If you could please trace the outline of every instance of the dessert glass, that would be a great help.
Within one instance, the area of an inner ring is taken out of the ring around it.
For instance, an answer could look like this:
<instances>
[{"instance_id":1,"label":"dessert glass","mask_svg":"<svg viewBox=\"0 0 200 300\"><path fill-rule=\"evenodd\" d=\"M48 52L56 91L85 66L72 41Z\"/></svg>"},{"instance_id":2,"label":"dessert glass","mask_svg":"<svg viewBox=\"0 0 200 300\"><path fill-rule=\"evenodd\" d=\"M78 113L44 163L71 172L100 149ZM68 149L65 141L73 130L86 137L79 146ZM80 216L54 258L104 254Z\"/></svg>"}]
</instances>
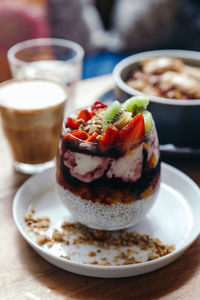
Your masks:
<instances>
[{"instance_id":1,"label":"dessert glass","mask_svg":"<svg viewBox=\"0 0 200 300\"><path fill-rule=\"evenodd\" d=\"M91 228L103 230L117 230L129 227L137 223L148 213L156 198L159 189L160 179L160 159L159 144L155 125L148 135L144 136L141 140L132 141L124 153L119 150L121 145L117 143L106 149L100 149L97 143L89 142L79 139L71 135L69 131L65 128L67 118L63 124L63 128L58 147L57 162L57 187L61 200L77 221ZM73 118L77 112L74 113L69 116Z\"/></svg>"}]
</instances>

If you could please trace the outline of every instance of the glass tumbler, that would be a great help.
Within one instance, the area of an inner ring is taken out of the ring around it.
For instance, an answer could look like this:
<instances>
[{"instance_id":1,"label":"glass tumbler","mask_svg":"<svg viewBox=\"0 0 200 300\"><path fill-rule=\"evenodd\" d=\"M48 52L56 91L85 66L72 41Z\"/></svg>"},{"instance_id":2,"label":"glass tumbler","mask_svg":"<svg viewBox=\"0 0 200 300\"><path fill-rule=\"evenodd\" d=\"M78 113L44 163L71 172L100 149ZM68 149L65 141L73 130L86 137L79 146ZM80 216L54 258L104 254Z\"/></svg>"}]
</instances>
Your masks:
<instances>
[{"instance_id":1,"label":"glass tumbler","mask_svg":"<svg viewBox=\"0 0 200 300\"><path fill-rule=\"evenodd\" d=\"M74 42L68 40L56 38L36 38L38 39L27 40L16 44L10 48L7 55L11 72L13 77L19 79L32 79L37 78L54 80L66 85L68 88L68 104L71 108L73 104L74 95L76 84L81 78L83 55L84 57L84 51L80 45Z\"/></svg>"},{"instance_id":2,"label":"glass tumbler","mask_svg":"<svg viewBox=\"0 0 200 300\"><path fill-rule=\"evenodd\" d=\"M57 150L57 146L61 131L66 101L67 101L67 92L65 86L53 81L36 79L24 80L16 80L12 79L4 82L0 86L0 110L2 127L11 149L13 155L14 165L15 169L23 173L32 174L37 173L51 166L55 165L55 158Z\"/></svg>"}]
</instances>

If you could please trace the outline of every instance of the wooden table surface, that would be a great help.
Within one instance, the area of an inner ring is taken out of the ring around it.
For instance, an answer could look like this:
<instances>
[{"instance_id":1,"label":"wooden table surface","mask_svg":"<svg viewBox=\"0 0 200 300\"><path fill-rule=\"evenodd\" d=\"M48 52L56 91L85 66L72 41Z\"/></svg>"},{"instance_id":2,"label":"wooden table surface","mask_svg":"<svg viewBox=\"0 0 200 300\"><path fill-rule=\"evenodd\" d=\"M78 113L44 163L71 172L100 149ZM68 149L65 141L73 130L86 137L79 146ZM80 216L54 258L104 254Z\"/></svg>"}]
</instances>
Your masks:
<instances>
[{"instance_id":1,"label":"wooden table surface","mask_svg":"<svg viewBox=\"0 0 200 300\"><path fill-rule=\"evenodd\" d=\"M42 259L24 240L19 233L14 223L12 216L12 208L13 198L17 190L23 182L27 179L26 175L17 173L13 170L11 157L8 145L0 128L0 218L1 222L0 229L0 299L31 299L35 300L42 299L75 299L79 300L98 299L162 299L200 299L200 236L194 243L181 257L170 265L166 267L148 274L128 278L118 279L102 279L86 277L78 275L59 269ZM75 105L85 105L98 98L99 95L110 89L113 85L112 79L110 75L104 76L80 82L77 91ZM200 186L200 161L198 158L188 159L162 158L167 162L173 165L181 170L191 177Z\"/></svg>"}]
</instances>

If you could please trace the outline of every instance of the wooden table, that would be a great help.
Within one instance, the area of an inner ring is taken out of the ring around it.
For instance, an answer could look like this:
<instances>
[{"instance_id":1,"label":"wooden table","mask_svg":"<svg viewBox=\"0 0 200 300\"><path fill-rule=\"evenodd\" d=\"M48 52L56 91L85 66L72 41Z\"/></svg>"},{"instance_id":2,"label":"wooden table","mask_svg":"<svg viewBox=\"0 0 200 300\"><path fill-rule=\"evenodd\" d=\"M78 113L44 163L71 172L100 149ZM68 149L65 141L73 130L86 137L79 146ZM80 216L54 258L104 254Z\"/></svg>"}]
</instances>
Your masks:
<instances>
[{"instance_id":1,"label":"wooden table","mask_svg":"<svg viewBox=\"0 0 200 300\"><path fill-rule=\"evenodd\" d=\"M102 279L86 277L74 274L60 269L50 264L40 257L24 240L19 233L14 223L12 216L12 204L15 193L19 187L28 176L17 173L13 170L11 157L8 145L0 128L0 218L1 222L0 231L0 299L31 299L35 300L42 299L75 299L79 300L84 299L143 299L147 300L154 299L200 299L200 236L192 245L180 258L170 265L164 268L148 274L139 276L121 279ZM75 105L85 105L96 99L101 94L113 86L112 79L110 75L100 77L80 82L78 87ZM177 167L188 175L200 186L200 160L197 158L185 160L177 160L168 158L164 160Z\"/></svg>"}]
</instances>

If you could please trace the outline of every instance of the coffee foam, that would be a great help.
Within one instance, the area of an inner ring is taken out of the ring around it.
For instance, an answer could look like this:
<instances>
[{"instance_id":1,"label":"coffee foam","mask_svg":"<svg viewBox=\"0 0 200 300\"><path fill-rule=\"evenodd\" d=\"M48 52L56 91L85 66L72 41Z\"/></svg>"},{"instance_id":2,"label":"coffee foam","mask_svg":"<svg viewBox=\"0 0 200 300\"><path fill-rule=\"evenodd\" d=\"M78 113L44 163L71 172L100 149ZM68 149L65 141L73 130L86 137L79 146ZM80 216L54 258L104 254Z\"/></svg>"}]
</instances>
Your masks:
<instances>
[{"instance_id":1,"label":"coffee foam","mask_svg":"<svg viewBox=\"0 0 200 300\"><path fill-rule=\"evenodd\" d=\"M0 105L5 107L14 109L19 110L35 110L42 109L54 106L59 104L65 101L67 96L65 89L59 84L55 82L48 81L42 80L22 80L18 81L12 80L5 83L0 86Z\"/></svg>"}]
</instances>

